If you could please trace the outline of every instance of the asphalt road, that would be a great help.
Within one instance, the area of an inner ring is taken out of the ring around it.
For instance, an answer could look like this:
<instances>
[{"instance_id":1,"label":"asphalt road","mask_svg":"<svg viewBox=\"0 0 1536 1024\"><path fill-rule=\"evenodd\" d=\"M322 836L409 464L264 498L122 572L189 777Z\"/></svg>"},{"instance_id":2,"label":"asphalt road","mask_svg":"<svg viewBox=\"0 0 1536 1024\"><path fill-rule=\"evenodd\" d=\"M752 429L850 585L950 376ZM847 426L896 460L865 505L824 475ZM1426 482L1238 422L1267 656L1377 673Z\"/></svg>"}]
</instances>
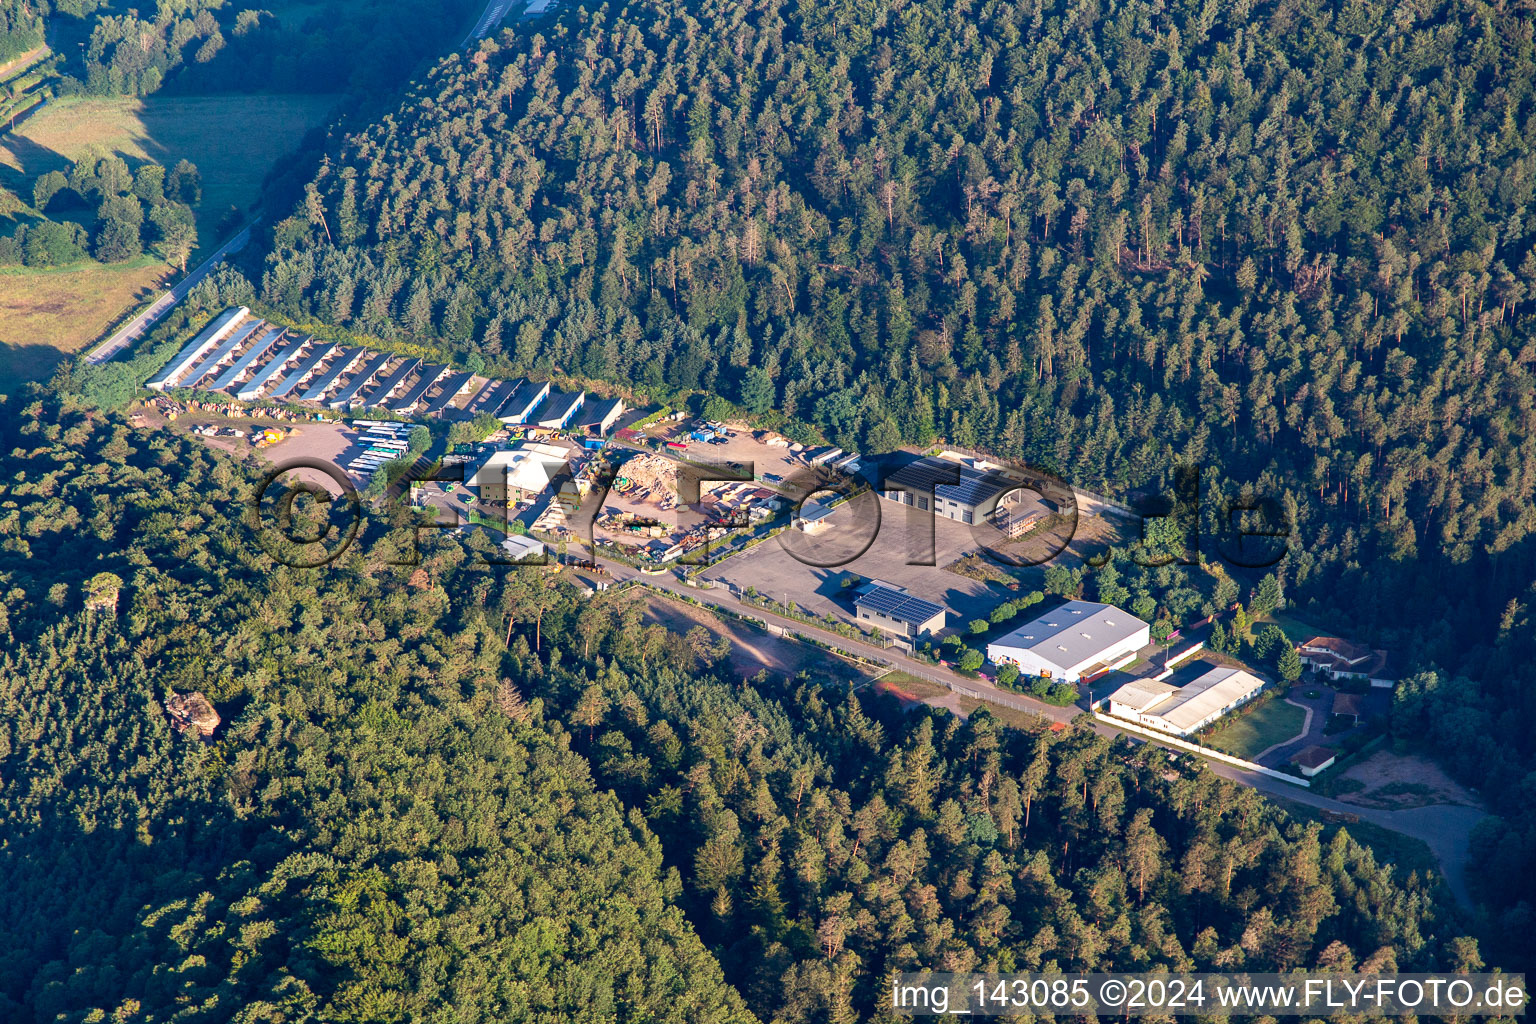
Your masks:
<instances>
[{"instance_id":1,"label":"asphalt road","mask_svg":"<svg viewBox=\"0 0 1536 1024\"><path fill-rule=\"evenodd\" d=\"M460 46L467 46L474 41L482 38L495 28L507 15L513 6L522 4L523 0L489 0L480 18Z\"/></svg>"},{"instance_id":2,"label":"asphalt road","mask_svg":"<svg viewBox=\"0 0 1536 1024\"><path fill-rule=\"evenodd\" d=\"M240 250L248 242L255 220L225 243L182 280L139 315L87 355L86 361L91 364L98 364L112 359L155 326L194 287L227 255Z\"/></svg>"},{"instance_id":3,"label":"asphalt road","mask_svg":"<svg viewBox=\"0 0 1536 1024\"><path fill-rule=\"evenodd\" d=\"M1265 794L1344 815L1349 815L1424 842L1437 858L1454 896L1467 908L1473 907L1466 880L1470 857L1470 832L1487 814L1478 808L1454 805L1437 805L1401 810L1371 808L1332 799L1307 789L1219 762L1209 761L1210 768L1222 777ZM636 579L647 585L730 612L747 614L794 631L815 635L818 639L845 652L890 664L901 671L944 685L962 694L1036 714L1052 722L1068 722L1084 712L1080 706L1056 707L1018 694L1002 691L983 680L960 677L945 669L909 658L896 649L885 649L834 634L740 601L727 590L689 587L670 574L649 576L629 566L600 559L616 581ZM1106 736L1120 735L1120 730L1100 721L1092 727ZM950 707L951 694L928 701Z\"/></svg>"}]
</instances>

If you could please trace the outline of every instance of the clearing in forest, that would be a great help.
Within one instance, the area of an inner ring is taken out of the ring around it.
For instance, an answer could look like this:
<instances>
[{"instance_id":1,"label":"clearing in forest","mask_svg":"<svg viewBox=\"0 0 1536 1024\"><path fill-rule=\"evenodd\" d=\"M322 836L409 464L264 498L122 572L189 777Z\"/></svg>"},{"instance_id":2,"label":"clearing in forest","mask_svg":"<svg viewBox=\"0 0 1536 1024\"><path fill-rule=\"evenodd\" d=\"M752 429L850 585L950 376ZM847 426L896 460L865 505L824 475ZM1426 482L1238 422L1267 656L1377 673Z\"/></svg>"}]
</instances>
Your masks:
<instances>
[{"instance_id":1,"label":"clearing in forest","mask_svg":"<svg viewBox=\"0 0 1536 1024\"><path fill-rule=\"evenodd\" d=\"M243 212L259 195L264 178L277 160L295 150L306 131L321 123L335 99L326 95L222 95L202 97L84 97L59 99L0 139L0 182L28 203L35 178L85 157L119 154L132 166L149 159L170 167L185 158L200 170L204 194L196 212L200 246L189 266L219 244L217 227L232 207ZM63 269L4 268L0 275L0 393L21 379L45 376L60 359L89 345L168 282L169 268L151 256L116 265L83 264ZM0 233L12 228L0 218Z\"/></svg>"}]
</instances>

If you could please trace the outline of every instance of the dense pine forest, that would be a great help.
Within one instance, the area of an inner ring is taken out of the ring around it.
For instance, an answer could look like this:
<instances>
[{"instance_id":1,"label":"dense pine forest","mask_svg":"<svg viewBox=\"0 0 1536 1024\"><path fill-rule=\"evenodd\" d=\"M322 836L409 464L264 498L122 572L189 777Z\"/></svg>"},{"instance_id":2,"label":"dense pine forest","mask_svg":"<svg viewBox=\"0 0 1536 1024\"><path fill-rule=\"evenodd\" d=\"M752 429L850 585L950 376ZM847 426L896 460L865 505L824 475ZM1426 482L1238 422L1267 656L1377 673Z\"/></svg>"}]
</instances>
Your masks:
<instances>
[{"instance_id":1,"label":"dense pine forest","mask_svg":"<svg viewBox=\"0 0 1536 1024\"><path fill-rule=\"evenodd\" d=\"M877 993L890 968L1461 968L1484 957L1441 885L1384 864L1345 831L1300 823L1194 762L1172 768L1162 754L1073 728L1059 734L1006 730L984 712L965 720L773 678L732 679L716 646L644 621L633 593L586 598L548 576L479 565L480 543L428 534L418 566L404 566L404 508L371 517L363 542L326 573L275 567L242 524L257 470L169 434L130 429L120 417L71 407L40 391L0 403L0 582L7 594L0 649L0 939L0 1017L8 1021L886 1021ZM207 694L224 720L208 745L172 730L162 700L195 688Z\"/></svg>"},{"instance_id":2,"label":"dense pine forest","mask_svg":"<svg viewBox=\"0 0 1536 1024\"><path fill-rule=\"evenodd\" d=\"M1536 764L1536 502L1536 344L1531 340L1536 52L1531 7L1464 0L1078 3L1055 0L825 4L776 0L678 5L642 2L571 8L537 31L509 32L438 65L398 110L332 153L288 219L277 219L258 291L268 303L379 336L429 340L508 374L533 370L618 382L654 398L712 394L858 451L942 438L1055 470L1081 485L1136 498L1168 493L1177 465L1203 465L1208 525L1222 521L1224 495L1272 499L1271 525L1292 531L1284 583L1296 610L1325 629L1391 649L1405 675L1396 738L1435 751L1506 814L1477 839L1506 935L1528 937L1536 874L1536 824L1528 794Z\"/></svg>"}]
</instances>

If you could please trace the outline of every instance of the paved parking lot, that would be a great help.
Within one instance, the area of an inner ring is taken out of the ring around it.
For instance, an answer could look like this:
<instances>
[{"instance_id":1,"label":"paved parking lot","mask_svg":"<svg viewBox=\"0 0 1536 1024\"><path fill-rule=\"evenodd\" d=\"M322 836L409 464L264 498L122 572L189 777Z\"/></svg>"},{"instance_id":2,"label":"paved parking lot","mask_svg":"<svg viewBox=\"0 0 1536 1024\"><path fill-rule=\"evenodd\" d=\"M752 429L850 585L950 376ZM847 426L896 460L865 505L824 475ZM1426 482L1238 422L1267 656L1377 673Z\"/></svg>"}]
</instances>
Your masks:
<instances>
[{"instance_id":1,"label":"paved parking lot","mask_svg":"<svg viewBox=\"0 0 1536 1024\"><path fill-rule=\"evenodd\" d=\"M948 625L962 627L973 618L984 617L1010 593L1002 587L963 577L942 568L976 546L969 528L954 521L913 514L909 521L907 507L871 497L881 511L877 529L867 509L860 515L844 505L832 514L833 527L816 537L789 530L705 572L703 578L719 580L742 589L751 586L774 600L790 600L812 614L834 614L851 620L854 612L841 583L850 574L883 580L946 606ZM924 533L931 522L934 531L931 546Z\"/></svg>"}]
</instances>

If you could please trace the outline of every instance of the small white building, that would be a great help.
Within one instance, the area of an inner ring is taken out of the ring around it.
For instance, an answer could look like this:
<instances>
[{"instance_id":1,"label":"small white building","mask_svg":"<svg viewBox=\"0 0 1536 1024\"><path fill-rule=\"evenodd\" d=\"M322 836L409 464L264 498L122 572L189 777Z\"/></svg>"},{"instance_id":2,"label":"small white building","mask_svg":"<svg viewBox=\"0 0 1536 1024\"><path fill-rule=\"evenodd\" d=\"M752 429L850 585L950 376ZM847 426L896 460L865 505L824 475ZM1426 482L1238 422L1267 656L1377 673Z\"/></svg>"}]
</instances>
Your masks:
<instances>
[{"instance_id":1,"label":"small white building","mask_svg":"<svg viewBox=\"0 0 1536 1024\"><path fill-rule=\"evenodd\" d=\"M1074 599L1043 614L988 644L987 659L998 665L1015 664L1023 674L1072 683L1095 670L1117 667L1132 660L1136 652L1150 643L1150 625L1116 606Z\"/></svg>"},{"instance_id":2,"label":"small white building","mask_svg":"<svg viewBox=\"0 0 1536 1024\"><path fill-rule=\"evenodd\" d=\"M1262 690L1265 684L1261 679L1242 669L1217 666L1181 687L1149 678L1132 680L1115 691L1109 698L1110 714L1174 736L1189 736L1250 700Z\"/></svg>"},{"instance_id":3,"label":"small white building","mask_svg":"<svg viewBox=\"0 0 1536 1024\"><path fill-rule=\"evenodd\" d=\"M814 536L824 532L836 525L832 518L834 510L831 505L818 498L811 498L804 501L795 515L794 526L803 532Z\"/></svg>"},{"instance_id":4,"label":"small white building","mask_svg":"<svg viewBox=\"0 0 1536 1024\"><path fill-rule=\"evenodd\" d=\"M523 561L527 559L545 556L546 548L543 543L525 535L511 534L500 545L512 561Z\"/></svg>"},{"instance_id":5,"label":"small white building","mask_svg":"<svg viewBox=\"0 0 1536 1024\"><path fill-rule=\"evenodd\" d=\"M1324 746L1310 746L1292 756L1290 760L1305 778L1312 778L1336 763L1337 751L1332 748Z\"/></svg>"}]
</instances>

